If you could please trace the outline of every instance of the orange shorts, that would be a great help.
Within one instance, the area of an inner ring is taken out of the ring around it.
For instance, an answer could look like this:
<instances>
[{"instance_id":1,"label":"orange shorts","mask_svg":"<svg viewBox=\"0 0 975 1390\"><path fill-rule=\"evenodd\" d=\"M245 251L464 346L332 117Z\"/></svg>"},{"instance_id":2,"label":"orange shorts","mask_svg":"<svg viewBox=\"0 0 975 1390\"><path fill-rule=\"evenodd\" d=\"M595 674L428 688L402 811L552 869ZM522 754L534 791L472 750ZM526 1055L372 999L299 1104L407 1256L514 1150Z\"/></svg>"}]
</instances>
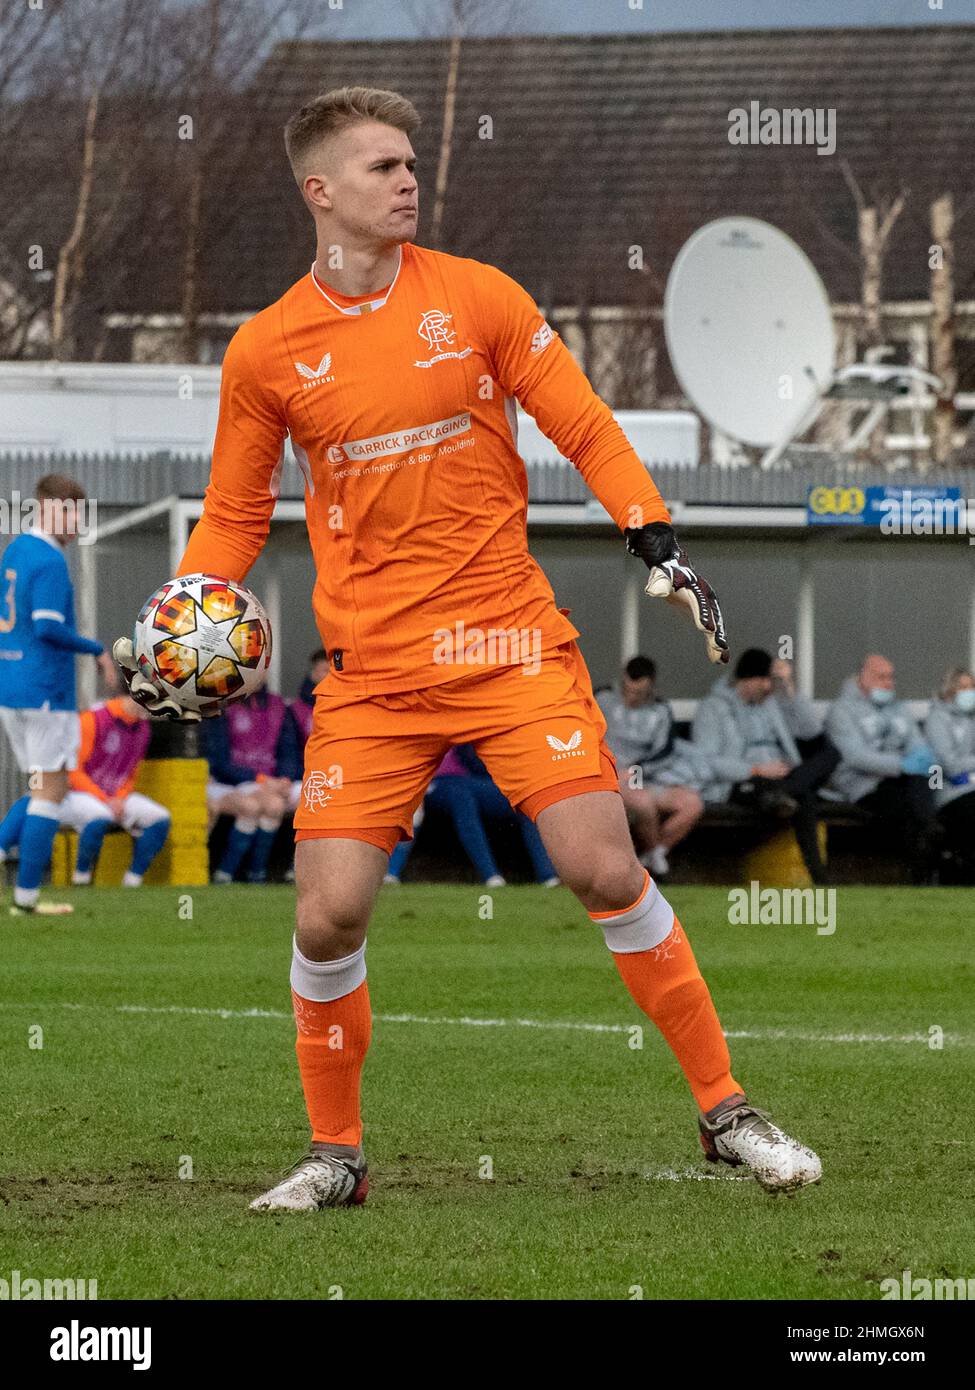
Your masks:
<instances>
[{"instance_id":1,"label":"orange shorts","mask_svg":"<svg viewBox=\"0 0 975 1390\"><path fill-rule=\"evenodd\" d=\"M549 804L588 791L619 791L616 764L604 741L606 722L594 698L589 673L574 640L543 655L534 675L518 665L494 666L421 691L367 696L343 694L340 683L326 678L324 692L316 696L312 729L306 745L302 791L294 818L296 839L327 837L365 840L390 853L400 839L411 839L413 816L444 754L452 744L471 743L510 804L533 819Z\"/></svg>"}]
</instances>

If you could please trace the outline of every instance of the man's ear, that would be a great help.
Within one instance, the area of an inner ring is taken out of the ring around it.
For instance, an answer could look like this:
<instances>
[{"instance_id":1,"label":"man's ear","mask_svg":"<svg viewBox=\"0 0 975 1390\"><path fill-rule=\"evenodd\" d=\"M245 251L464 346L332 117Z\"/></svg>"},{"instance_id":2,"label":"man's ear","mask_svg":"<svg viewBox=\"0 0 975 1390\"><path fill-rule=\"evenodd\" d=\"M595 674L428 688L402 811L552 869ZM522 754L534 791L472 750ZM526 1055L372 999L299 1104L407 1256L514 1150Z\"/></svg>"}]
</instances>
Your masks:
<instances>
[{"instance_id":1,"label":"man's ear","mask_svg":"<svg viewBox=\"0 0 975 1390\"><path fill-rule=\"evenodd\" d=\"M326 180L320 174L309 174L302 184L302 191L306 202L310 208L328 211L332 210L332 203Z\"/></svg>"}]
</instances>

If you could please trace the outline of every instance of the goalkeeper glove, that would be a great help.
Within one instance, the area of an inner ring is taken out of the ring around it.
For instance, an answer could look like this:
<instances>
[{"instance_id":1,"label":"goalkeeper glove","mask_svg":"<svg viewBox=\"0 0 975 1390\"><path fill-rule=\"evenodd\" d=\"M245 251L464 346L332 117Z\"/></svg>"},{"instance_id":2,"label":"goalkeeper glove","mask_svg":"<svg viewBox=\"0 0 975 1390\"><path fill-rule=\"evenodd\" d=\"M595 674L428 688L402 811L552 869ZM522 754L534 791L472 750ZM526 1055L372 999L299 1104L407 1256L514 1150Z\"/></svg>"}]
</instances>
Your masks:
<instances>
[{"instance_id":1,"label":"goalkeeper glove","mask_svg":"<svg viewBox=\"0 0 975 1390\"><path fill-rule=\"evenodd\" d=\"M639 528L627 528L624 533L628 552L643 559L651 572L645 591L650 597L663 598L688 615L705 638L709 660L714 663L728 663L729 652L722 614L717 597L709 583L691 567L686 554L669 523L655 522Z\"/></svg>"},{"instance_id":2,"label":"goalkeeper glove","mask_svg":"<svg viewBox=\"0 0 975 1390\"><path fill-rule=\"evenodd\" d=\"M164 691L161 685L143 672L135 658L132 640L128 638L119 638L113 645L113 657L120 670L130 696L152 716L195 723L202 718L199 712L186 709Z\"/></svg>"}]
</instances>

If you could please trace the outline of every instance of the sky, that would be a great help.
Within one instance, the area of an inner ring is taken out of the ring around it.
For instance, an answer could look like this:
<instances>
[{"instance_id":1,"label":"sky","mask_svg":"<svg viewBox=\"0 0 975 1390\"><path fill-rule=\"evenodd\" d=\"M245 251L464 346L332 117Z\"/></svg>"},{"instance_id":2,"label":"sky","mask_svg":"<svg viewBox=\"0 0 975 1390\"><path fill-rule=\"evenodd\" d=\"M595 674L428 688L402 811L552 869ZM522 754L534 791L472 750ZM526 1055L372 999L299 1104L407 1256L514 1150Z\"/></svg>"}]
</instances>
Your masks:
<instances>
[{"instance_id":1,"label":"sky","mask_svg":"<svg viewBox=\"0 0 975 1390\"><path fill-rule=\"evenodd\" d=\"M539 33L637 33L712 29L975 23L975 0L481 0L464 0L473 9L483 11L483 19L474 24L473 32ZM321 0L322 16L313 33L338 39L417 36L417 17L427 16L428 25L447 10L451 0ZM512 16L501 26L499 17L502 13Z\"/></svg>"}]
</instances>

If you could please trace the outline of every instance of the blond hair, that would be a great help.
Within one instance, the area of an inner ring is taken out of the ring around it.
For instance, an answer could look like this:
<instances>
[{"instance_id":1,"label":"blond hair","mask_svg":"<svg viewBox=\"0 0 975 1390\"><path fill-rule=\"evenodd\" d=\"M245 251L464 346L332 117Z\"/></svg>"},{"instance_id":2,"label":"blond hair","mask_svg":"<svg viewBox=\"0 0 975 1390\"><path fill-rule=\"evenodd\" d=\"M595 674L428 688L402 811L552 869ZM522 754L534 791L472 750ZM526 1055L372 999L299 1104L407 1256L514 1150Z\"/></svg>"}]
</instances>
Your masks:
<instances>
[{"instance_id":1,"label":"blond hair","mask_svg":"<svg viewBox=\"0 0 975 1390\"><path fill-rule=\"evenodd\" d=\"M284 136L287 155L299 187L306 175L306 164L309 154L326 139L358 123L374 121L391 126L412 137L420 126L421 118L413 104L397 92L360 86L353 86L332 90L313 99L292 116L285 127Z\"/></svg>"}]
</instances>

